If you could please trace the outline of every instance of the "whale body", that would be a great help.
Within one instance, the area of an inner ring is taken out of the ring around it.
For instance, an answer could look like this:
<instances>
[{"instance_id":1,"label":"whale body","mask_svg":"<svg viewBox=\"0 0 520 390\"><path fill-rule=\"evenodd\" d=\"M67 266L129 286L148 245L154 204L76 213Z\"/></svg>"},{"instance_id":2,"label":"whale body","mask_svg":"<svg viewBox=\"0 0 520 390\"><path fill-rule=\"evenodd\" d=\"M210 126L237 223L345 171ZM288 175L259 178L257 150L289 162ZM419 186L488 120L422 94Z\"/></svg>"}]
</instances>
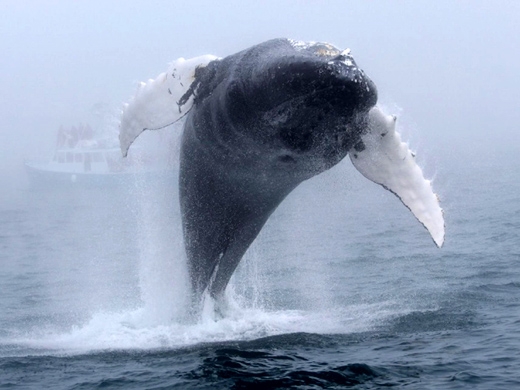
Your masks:
<instances>
[{"instance_id":1,"label":"whale body","mask_svg":"<svg viewBox=\"0 0 520 390\"><path fill-rule=\"evenodd\" d=\"M415 156L401 140L395 128L396 117L385 115L377 105L377 90L375 85L357 65L349 50L340 50L330 44L274 39L221 59L210 55L187 60L181 58L171 64L166 72L142 84L135 97L124 107L120 127L120 143L124 156L135 138L144 130L159 129L179 120L184 120L181 148L179 187L184 240L194 301L200 300L206 290L214 299L221 296L241 259L272 213L288 194L302 182L334 166L348 155L356 168L366 177L394 193L428 230L437 246L442 246L444 239L444 219L437 197L415 161Z\"/></svg>"}]
</instances>

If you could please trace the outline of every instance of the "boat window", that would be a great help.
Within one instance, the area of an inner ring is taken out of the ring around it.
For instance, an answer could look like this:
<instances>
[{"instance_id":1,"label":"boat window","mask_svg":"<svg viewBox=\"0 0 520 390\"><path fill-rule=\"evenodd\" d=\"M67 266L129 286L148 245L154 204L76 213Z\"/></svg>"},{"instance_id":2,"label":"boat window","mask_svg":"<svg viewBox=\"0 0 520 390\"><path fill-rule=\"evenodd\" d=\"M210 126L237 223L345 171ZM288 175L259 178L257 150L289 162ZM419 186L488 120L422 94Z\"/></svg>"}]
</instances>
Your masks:
<instances>
[{"instance_id":1,"label":"boat window","mask_svg":"<svg viewBox=\"0 0 520 390\"><path fill-rule=\"evenodd\" d=\"M82 162L83 160L83 154L79 153L78 153L76 154L75 155L75 162Z\"/></svg>"},{"instance_id":2,"label":"boat window","mask_svg":"<svg viewBox=\"0 0 520 390\"><path fill-rule=\"evenodd\" d=\"M64 163L65 161L65 157L64 153L58 153L58 162L60 163Z\"/></svg>"},{"instance_id":3,"label":"boat window","mask_svg":"<svg viewBox=\"0 0 520 390\"><path fill-rule=\"evenodd\" d=\"M103 160L103 155L102 157L101 153L92 153L92 161L95 162L102 162Z\"/></svg>"},{"instance_id":4,"label":"boat window","mask_svg":"<svg viewBox=\"0 0 520 390\"><path fill-rule=\"evenodd\" d=\"M106 153L106 157L111 159L114 160L119 160L121 156L121 154L120 153L116 151L117 152L108 152Z\"/></svg>"},{"instance_id":5,"label":"boat window","mask_svg":"<svg viewBox=\"0 0 520 390\"><path fill-rule=\"evenodd\" d=\"M87 153L85 153L84 160L84 171L86 172L90 172L91 170L91 154Z\"/></svg>"},{"instance_id":6,"label":"boat window","mask_svg":"<svg viewBox=\"0 0 520 390\"><path fill-rule=\"evenodd\" d=\"M71 163L75 160L74 159L73 153L69 152L68 152L66 156L66 159L67 163Z\"/></svg>"}]
</instances>

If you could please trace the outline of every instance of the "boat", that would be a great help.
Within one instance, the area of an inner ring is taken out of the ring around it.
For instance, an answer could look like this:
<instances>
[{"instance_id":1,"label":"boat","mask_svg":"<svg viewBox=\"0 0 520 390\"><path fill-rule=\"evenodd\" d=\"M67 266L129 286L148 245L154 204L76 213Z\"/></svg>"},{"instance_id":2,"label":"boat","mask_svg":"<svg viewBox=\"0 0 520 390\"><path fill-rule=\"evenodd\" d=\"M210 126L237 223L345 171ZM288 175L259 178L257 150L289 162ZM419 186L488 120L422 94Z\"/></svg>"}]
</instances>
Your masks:
<instances>
[{"instance_id":1,"label":"boat","mask_svg":"<svg viewBox=\"0 0 520 390\"><path fill-rule=\"evenodd\" d=\"M95 136L93 132L88 125L67 129L59 128L56 147L50 159L43 161L25 161L25 168L31 184L39 186L54 186L58 185L77 186L91 185L100 186L129 183L139 177L153 177L165 172L165 165L153 159L143 151L137 148L127 158L123 158L119 147L117 138L105 137L99 138Z\"/></svg>"}]
</instances>

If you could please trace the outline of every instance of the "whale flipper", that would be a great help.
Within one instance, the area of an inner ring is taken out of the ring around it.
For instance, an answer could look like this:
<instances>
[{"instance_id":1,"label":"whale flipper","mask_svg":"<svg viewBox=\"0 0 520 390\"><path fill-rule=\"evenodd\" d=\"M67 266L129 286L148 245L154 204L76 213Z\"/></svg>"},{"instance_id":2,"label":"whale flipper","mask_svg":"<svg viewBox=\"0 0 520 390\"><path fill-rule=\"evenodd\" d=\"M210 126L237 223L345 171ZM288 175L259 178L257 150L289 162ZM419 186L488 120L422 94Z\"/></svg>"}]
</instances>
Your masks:
<instances>
[{"instance_id":1,"label":"whale flipper","mask_svg":"<svg viewBox=\"0 0 520 390\"><path fill-rule=\"evenodd\" d=\"M370 110L368 120L367 132L361 135L361 142L349 151L350 159L359 172L372 181L381 185L396 195L403 203L426 228L431 235L435 243L439 247L443 246L445 231L443 213L439 203L437 195L433 192L430 181L425 179L422 171L415 161L415 156L401 140L400 135L395 129L396 117L385 115L377 106Z\"/></svg>"},{"instance_id":2,"label":"whale flipper","mask_svg":"<svg viewBox=\"0 0 520 390\"><path fill-rule=\"evenodd\" d=\"M139 134L145 130L155 130L163 128L182 118L192 107L195 94L193 83L197 69L198 69L219 58L211 55L205 55L187 60L180 58L170 64L167 71L158 75L155 79L150 79L146 82L141 82L133 99L128 103L124 105L120 123L120 145L123 156L127 155L129 147Z\"/></svg>"}]
</instances>

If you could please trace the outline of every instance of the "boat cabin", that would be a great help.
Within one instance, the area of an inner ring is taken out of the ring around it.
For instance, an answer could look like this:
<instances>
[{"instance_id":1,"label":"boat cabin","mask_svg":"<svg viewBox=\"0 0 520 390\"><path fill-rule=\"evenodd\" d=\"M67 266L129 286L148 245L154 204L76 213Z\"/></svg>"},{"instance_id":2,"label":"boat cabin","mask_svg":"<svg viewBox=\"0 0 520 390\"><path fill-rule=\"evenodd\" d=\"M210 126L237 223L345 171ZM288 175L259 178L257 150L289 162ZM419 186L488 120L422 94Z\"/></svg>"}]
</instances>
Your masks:
<instances>
[{"instance_id":1,"label":"boat cabin","mask_svg":"<svg viewBox=\"0 0 520 390\"><path fill-rule=\"evenodd\" d=\"M50 164L54 170L63 172L86 173L113 173L120 172L125 169L127 161L122 158L121 153L119 149L75 149L57 149Z\"/></svg>"}]
</instances>

